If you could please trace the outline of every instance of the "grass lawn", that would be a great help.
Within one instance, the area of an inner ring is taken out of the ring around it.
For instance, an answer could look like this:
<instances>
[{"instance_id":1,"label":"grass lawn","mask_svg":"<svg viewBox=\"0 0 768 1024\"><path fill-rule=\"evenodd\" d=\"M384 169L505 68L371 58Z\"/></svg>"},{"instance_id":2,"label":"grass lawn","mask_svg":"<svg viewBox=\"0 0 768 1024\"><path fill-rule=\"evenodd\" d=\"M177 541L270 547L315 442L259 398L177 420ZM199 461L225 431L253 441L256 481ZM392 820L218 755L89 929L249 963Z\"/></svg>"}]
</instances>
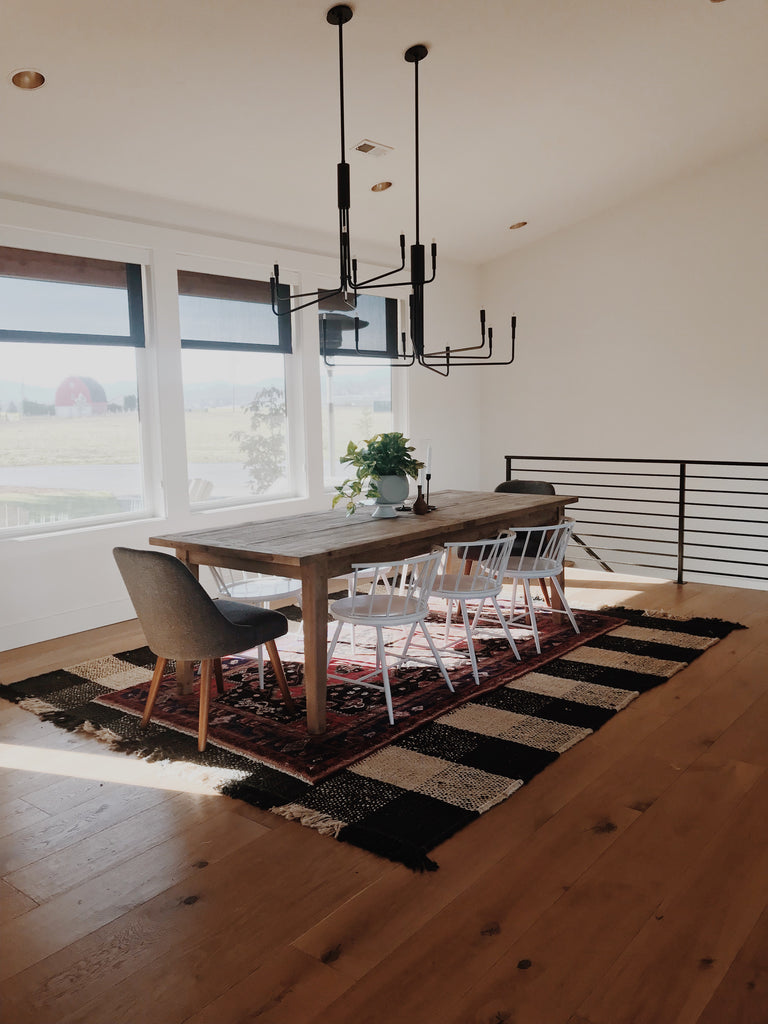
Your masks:
<instances>
[{"instance_id":1,"label":"grass lawn","mask_svg":"<svg viewBox=\"0 0 768 1024\"><path fill-rule=\"evenodd\" d=\"M139 463L139 422L137 412L107 414L96 417L30 417L0 420L0 466L23 467L42 465L123 465ZM187 412L185 417L188 458L192 463L241 463L242 457L238 444L231 436L236 431L250 431L250 417L246 412L227 407ZM345 451L349 440L360 441L374 433L391 429L391 413L372 413L370 408L337 405L334 410L335 428L335 445L337 456Z\"/></svg>"}]
</instances>

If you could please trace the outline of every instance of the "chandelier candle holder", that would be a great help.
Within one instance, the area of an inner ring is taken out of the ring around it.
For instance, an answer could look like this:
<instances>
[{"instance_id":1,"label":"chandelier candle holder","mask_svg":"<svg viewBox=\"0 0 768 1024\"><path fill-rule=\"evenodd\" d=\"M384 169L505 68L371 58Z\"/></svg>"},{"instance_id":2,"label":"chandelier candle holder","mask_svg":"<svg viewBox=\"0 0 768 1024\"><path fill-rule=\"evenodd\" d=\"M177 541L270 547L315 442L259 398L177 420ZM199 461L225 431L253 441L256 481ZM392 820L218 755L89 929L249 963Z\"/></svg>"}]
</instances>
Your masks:
<instances>
[{"instance_id":1,"label":"chandelier candle holder","mask_svg":"<svg viewBox=\"0 0 768 1024\"><path fill-rule=\"evenodd\" d=\"M433 240L430 249L430 276L426 269L426 251L420 237L419 65L430 52L425 44L415 44L404 51L404 59L414 67L414 141L415 197L415 237L409 248L410 260L407 279L390 280L406 269L406 235L401 233L399 240L400 259L398 267L364 280L358 278L357 260L351 256L350 205L350 167L346 159L343 26L351 21L354 11L343 3L327 10L326 21L338 29L340 160L337 166L337 192L339 247L339 283L337 288L286 296L287 287L280 284L279 265L275 263L270 283L272 312L278 316L285 316L334 296L339 296L340 308L355 309L358 290L388 287L406 287L410 289L409 301L408 332L402 332L400 350L389 359L390 366L411 366L416 363L442 376L448 376L451 369L460 366L495 366L512 364L515 357L516 317L511 317L511 350L508 358L494 358L492 327L486 328L486 311L480 311L480 343L459 347L447 345L441 348L428 349L425 342L424 315L424 287L436 279L437 245ZM334 347L321 325L320 342L323 359L327 363ZM360 352L359 331L363 324L357 317L350 317L349 330L354 329L355 351Z\"/></svg>"}]
</instances>

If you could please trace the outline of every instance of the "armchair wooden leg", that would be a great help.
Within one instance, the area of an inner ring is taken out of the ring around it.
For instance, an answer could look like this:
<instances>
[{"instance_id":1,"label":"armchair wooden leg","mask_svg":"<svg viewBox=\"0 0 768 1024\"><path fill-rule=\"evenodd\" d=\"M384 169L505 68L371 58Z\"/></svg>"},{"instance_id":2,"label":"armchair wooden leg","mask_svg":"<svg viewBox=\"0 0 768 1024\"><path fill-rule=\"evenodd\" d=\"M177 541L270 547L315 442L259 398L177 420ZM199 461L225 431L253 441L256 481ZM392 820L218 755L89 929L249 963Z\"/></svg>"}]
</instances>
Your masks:
<instances>
[{"instance_id":1,"label":"armchair wooden leg","mask_svg":"<svg viewBox=\"0 0 768 1024\"><path fill-rule=\"evenodd\" d=\"M265 644L282 696L287 708L291 711L294 711L296 706L291 696L282 664L277 647L274 640L265 642Z\"/></svg>"},{"instance_id":2,"label":"armchair wooden leg","mask_svg":"<svg viewBox=\"0 0 768 1024\"><path fill-rule=\"evenodd\" d=\"M198 750L204 752L207 742L208 722L213 661L209 659L201 662L199 701L199 717Z\"/></svg>"},{"instance_id":3,"label":"armchair wooden leg","mask_svg":"<svg viewBox=\"0 0 768 1024\"><path fill-rule=\"evenodd\" d=\"M165 667L167 663L167 659L158 657L149 689L141 724L144 729L147 726L150 720L159 689Z\"/></svg>"},{"instance_id":4,"label":"armchair wooden leg","mask_svg":"<svg viewBox=\"0 0 768 1024\"><path fill-rule=\"evenodd\" d=\"M220 694L224 694L224 687L222 667L221 659L215 659L213 664L217 688L217 692Z\"/></svg>"}]
</instances>

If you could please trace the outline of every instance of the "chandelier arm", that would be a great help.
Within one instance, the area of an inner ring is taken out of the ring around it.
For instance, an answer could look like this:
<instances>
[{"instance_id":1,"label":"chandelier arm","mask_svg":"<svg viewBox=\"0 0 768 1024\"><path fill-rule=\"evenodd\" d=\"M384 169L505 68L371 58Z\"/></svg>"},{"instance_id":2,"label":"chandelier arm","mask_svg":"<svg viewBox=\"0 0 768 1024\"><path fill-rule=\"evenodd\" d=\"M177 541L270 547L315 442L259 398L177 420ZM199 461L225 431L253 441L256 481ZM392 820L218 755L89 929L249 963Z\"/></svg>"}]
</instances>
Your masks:
<instances>
[{"instance_id":1,"label":"chandelier arm","mask_svg":"<svg viewBox=\"0 0 768 1024\"><path fill-rule=\"evenodd\" d=\"M400 266L386 272L381 273L363 281L357 280L357 259L352 259L352 268L351 283L353 287L358 290L363 288L373 286L380 287L391 286L388 284L384 285L375 283L400 272L406 267L405 250L405 235L401 233L400 238L401 260Z\"/></svg>"},{"instance_id":2,"label":"chandelier arm","mask_svg":"<svg viewBox=\"0 0 768 1024\"><path fill-rule=\"evenodd\" d=\"M445 348L443 357L445 360L445 368L444 373L439 367L440 364L436 364L425 361L424 356L418 357L419 364L429 370L443 377L449 376L450 370L450 348Z\"/></svg>"},{"instance_id":3,"label":"chandelier arm","mask_svg":"<svg viewBox=\"0 0 768 1024\"><path fill-rule=\"evenodd\" d=\"M514 361L516 353L516 319L514 315L511 319L511 350L509 359L497 360L489 359L489 356L479 357L458 354L463 350L457 349L449 349L450 358L455 364L465 366L496 366L511 365ZM439 351L424 353L424 358L444 358L444 354ZM489 327L489 336L493 330Z\"/></svg>"},{"instance_id":4,"label":"chandelier arm","mask_svg":"<svg viewBox=\"0 0 768 1024\"><path fill-rule=\"evenodd\" d=\"M478 345L466 346L456 348L450 345L449 349L452 355L460 353L475 351L479 351L485 348L486 342L486 313L485 309L480 309L481 341ZM488 328L488 339L489 355L482 357L471 357L487 359L492 351L492 328ZM438 350L425 353L425 356L432 356L436 354ZM465 356L463 358L470 358Z\"/></svg>"}]
</instances>

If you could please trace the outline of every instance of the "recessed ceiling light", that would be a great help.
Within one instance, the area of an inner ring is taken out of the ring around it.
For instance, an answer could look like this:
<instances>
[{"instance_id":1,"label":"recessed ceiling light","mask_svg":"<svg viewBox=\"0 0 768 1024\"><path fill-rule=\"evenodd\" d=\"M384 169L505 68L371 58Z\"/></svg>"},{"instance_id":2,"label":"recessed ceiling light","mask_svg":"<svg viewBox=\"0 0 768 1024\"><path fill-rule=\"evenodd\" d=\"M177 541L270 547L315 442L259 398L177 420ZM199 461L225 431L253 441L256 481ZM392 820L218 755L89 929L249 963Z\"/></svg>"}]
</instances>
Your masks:
<instances>
[{"instance_id":1,"label":"recessed ceiling light","mask_svg":"<svg viewBox=\"0 0 768 1024\"><path fill-rule=\"evenodd\" d=\"M521 228L527 225L528 221L520 221L510 225L509 230L513 230Z\"/></svg>"},{"instance_id":2,"label":"recessed ceiling light","mask_svg":"<svg viewBox=\"0 0 768 1024\"><path fill-rule=\"evenodd\" d=\"M40 88L45 82L45 77L38 71L31 69L25 69L14 72L11 78L11 82L17 87L24 90L34 90Z\"/></svg>"},{"instance_id":3,"label":"recessed ceiling light","mask_svg":"<svg viewBox=\"0 0 768 1024\"><path fill-rule=\"evenodd\" d=\"M388 181L381 181L371 186L371 191L377 192L381 192L387 190L392 186L392 182Z\"/></svg>"}]
</instances>

